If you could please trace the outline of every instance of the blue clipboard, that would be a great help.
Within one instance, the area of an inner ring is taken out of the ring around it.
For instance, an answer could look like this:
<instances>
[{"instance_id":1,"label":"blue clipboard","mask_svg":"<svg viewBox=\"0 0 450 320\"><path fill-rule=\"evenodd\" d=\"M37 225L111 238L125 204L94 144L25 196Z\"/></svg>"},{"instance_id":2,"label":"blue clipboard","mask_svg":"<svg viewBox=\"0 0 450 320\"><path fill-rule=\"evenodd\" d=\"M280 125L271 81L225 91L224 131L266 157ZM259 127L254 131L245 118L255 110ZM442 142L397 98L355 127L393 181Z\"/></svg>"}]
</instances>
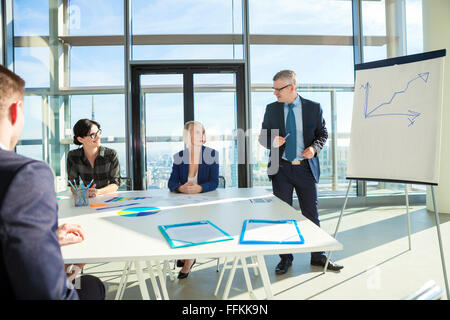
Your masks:
<instances>
[{"instance_id":1,"label":"blue clipboard","mask_svg":"<svg viewBox=\"0 0 450 320\"><path fill-rule=\"evenodd\" d=\"M208 220L203 220L187 223L157 226L172 248L177 248L186 247L210 243L233 240L233 237L223 230ZM191 229L196 229L197 232L199 228L204 228L205 232L198 232L194 235ZM179 235L186 235L182 238L178 236L174 238L175 232ZM192 238L189 238L191 234Z\"/></svg>"},{"instance_id":2,"label":"blue clipboard","mask_svg":"<svg viewBox=\"0 0 450 320\"><path fill-rule=\"evenodd\" d=\"M304 244L304 239L300 231L296 220L259 220L254 219L250 220L245 220L243 225L239 242L241 244ZM258 237L251 239L243 239L249 234L249 230L253 228L256 229L260 224L262 228L265 225L270 227L271 224L289 228L290 230L289 236L278 239L269 240L266 238L270 238L269 233L265 232L266 239L258 238Z\"/></svg>"}]
</instances>

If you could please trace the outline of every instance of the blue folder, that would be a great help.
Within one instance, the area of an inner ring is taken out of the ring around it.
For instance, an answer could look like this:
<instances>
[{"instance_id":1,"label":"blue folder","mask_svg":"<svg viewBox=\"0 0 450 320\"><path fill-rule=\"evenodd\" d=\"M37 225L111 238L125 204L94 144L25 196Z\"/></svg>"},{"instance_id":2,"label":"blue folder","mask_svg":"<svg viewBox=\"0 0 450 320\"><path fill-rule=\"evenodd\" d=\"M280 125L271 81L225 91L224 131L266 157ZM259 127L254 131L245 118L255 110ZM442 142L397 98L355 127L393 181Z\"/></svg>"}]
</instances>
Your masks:
<instances>
[{"instance_id":1,"label":"blue folder","mask_svg":"<svg viewBox=\"0 0 450 320\"><path fill-rule=\"evenodd\" d=\"M242 244L304 244L304 239L298 227L296 220L259 220L253 219L251 220L245 220L243 224L242 230L239 243ZM286 240L293 237L291 236L282 240L272 240L274 241L266 240L260 240L256 239L248 240L243 240L248 226L253 224L254 225L259 223L270 224L292 224L296 231L296 237L298 234L298 240Z\"/></svg>"},{"instance_id":2,"label":"blue folder","mask_svg":"<svg viewBox=\"0 0 450 320\"><path fill-rule=\"evenodd\" d=\"M198 221L194 222L178 224L166 225L162 225L158 226L159 229L168 242L172 248L178 248L199 245L204 244L224 241L233 240L233 237L223 230L208 220ZM193 226L194 225L209 225L213 228L217 230L222 236L220 239L208 240L203 241L199 242L192 242L185 239L172 239L166 231L172 228L177 228L189 226Z\"/></svg>"}]
</instances>

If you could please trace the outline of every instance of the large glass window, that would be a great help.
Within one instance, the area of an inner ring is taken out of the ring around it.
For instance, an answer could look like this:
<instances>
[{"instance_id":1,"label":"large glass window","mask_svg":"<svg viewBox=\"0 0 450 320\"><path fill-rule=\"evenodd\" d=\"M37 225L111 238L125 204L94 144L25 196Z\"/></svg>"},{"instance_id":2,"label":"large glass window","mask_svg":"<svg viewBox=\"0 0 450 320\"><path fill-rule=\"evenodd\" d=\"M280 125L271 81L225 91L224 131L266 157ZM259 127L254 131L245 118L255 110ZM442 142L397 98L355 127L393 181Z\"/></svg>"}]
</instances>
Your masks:
<instances>
[{"instance_id":1,"label":"large glass window","mask_svg":"<svg viewBox=\"0 0 450 320\"><path fill-rule=\"evenodd\" d=\"M387 57L386 32L386 19L385 0L379 1L362 1L362 31L365 41L363 51L364 49L364 62L368 62L376 60L384 59Z\"/></svg>"},{"instance_id":2,"label":"large glass window","mask_svg":"<svg viewBox=\"0 0 450 320\"><path fill-rule=\"evenodd\" d=\"M407 54L420 53L423 51L422 22L421 0L391 1L382 0L380 1L362 1L363 30L363 35L366 40L364 48L364 62L367 62L400 56ZM367 182L367 195L400 194L404 194L404 184L380 182ZM425 187L420 185L408 186L410 192L425 192Z\"/></svg>"},{"instance_id":3,"label":"large glass window","mask_svg":"<svg viewBox=\"0 0 450 320\"><path fill-rule=\"evenodd\" d=\"M123 12L124 4L123 0L97 0L93 1L89 0L69 0L69 5L68 9L69 21L68 26L70 35L123 35L124 24L123 20L124 14Z\"/></svg>"},{"instance_id":4,"label":"large glass window","mask_svg":"<svg viewBox=\"0 0 450 320\"><path fill-rule=\"evenodd\" d=\"M44 146L42 140L43 136L42 127L43 118L42 120L43 111L46 108L44 99L39 96L26 96L23 103L25 118L25 124L21 135L21 139L16 148L17 153L21 154L25 154L30 157L39 160L44 160Z\"/></svg>"},{"instance_id":5,"label":"large glass window","mask_svg":"<svg viewBox=\"0 0 450 320\"><path fill-rule=\"evenodd\" d=\"M272 1L262 0L250 1L250 47L252 94L253 158L253 186L271 186L266 174L268 151L258 144L257 139L266 105L276 100L271 90L273 77L279 70L290 69L296 71L300 84L299 93L302 97L321 103L329 135L327 143L319 156L321 167L321 176L318 195L323 196L344 192L347 185L345 178L348 145L342 144L342 137L349 135L350 129L338 124L351 122L352 104L347 100L353 97L352 90L354 78L352 36L352 13L351 2L329 0L319 1L282 1L276 4ZM336 151L332 150L331 135L332 128L336 129L335 138L337 142ZM336 122L332 125L332 109L336 111ZM345 91L343 97L335 93ZM332 154L341 155L335 159ZM345 108L346 112L337 112ZM270 41L274 44L265 44Z\"/></svg>"},{"instance_id":6,"label":"large glass window","mask_svg":"<svg viewBox=\"0 0 450 320\"><path fill-rule=\"evenodd\" d=\"M70 54L70 84L72 87L91 86L116 86L123 85L124 78L123 75L124 72L123 47L119 46L87 47L82 46L78 47L71 47Z\"/></svg>"},{"instance_id":7,"label":"large glass window","mask_svg":"<svg viewBox=\"0 0 450 320\"><path fill-rule=\"evenodd\" d=\"M118 153L120 166L120 172L122 177L126 177L126 166L125 135L125 122L122 120L125 118L124 95L121 94L105 95L76 95L70 96L70 117L69 138L71 142L70 149L75 149L80 146L71 143L73 134L72 129L76 122L81 119L92 119L99 123L102 131L101 144L106 147L112 148Z\"/></svg>"},{"instance_id":8,"label":"large glass window","mask_svg":"<svg viewBox=\"0 0 450 320\"><path fill-rule=\"evenodd\" d=\"M422 12L422 0L389 1L381 0L379 1L362 1L362 11L363 33L365 39L364 54L364 62L368 62L407 54L422 53L423 49Z\"/></svg>"},{"instance_id":9,"label":"large glass window","mask_svg":"<svg viewBox=\"0 0 450 320\"><path fill-rule=\"evenodd\" d=\"M252 104L251 123L252 121L252 142L251 149L252 151L251 156L253 183L254 186L271 186L271 183L268 178L267 173L267 167L269 156L269 150L266 149L259 144L258 140L266 106L269 101L273 100L274 97L267 89L262 92L252 92L251 98Z\"/></svg>"},{"instance_id":10,"label":"large glass window","mask_svg":"<svg viewBox=\"0 0 450 320\"><path fill-rule=\"evenodd\" d=\"M236 187L238 184L238 175L237 171L238 157L238 151L236 131L237 127L237 117L236 112L237 108L236 97L236 74L194 74L194 118L202 123L206 130L206 145L218 151L219 153L219 174L225 178L226 185L230 187ZM204 90L208 87L212 87L216 85L216 89Z\"/></svg>"},{"instance_id":11,"label":"large glass window","mask_svg":"<svg viewBox=\"0 0 450 320\"><path fill-rule=\"evenodd\" d=\"M297 0L295 1L283 0L275 2L271 0L250 0L250 34L318 35L352 35L352 14L351 1L321 0L309 1L311 0Z\"/></svg>"},{"instance_id":12,"label":"large glass window","mask_svg":"<svg viewBox=\"0 0 450 320\"><path fill-rule=\"evenodd\" d=\"M406 0L406 23L407 45L407 54L414 54L423 52L423 35L422 12L422 0ZM410 185L410 192L426 193L426 185Z\"/></svg>"},{"instance_id":13,"label":"large glass window","mask_svg":"<svg viewBox=\"0 0 450 320\"><path fill-rule=\"evenodd\" d=\"M173 162L173 155L183 149L184 145L182 137L184 124L183 109L183 74L154 74L154 75L141 75L141 95L145 107L146 141L146 185L148 189L163 189L167 188L167 184L170 176Z\"/></svg>"},{"instance_id":14,"label":"large glass window","mask_svg":"<svg viewBox=\"0 0 450 320\"><path fill-rule=\"evenodd\" d=\"M49 1L45 0L36 1L22 0L13 0L13 6L14 36L49 36Z\"/></svg>"},{"instance_id":15,"label":"large glass window","mask_svg":"<svg viewBox=\"0 0 450 320\"><path fill-rule=\"evenodd\" d=\"M121 168L121 176L126 176L125 115L125 104L123 92L124 64L124 56L122 43L123 35L123 0L105 1L70 0L61 3L56 0L42 1L14 0L14 69L26 82L26 97L24 103L26 122L23 133L16 149L18 153L48 162L55 174L57 192L65 188L66 166L65 159L69 150L78 147L72 144L72 128L76 121L82 118L93 119L100 122L103 131L102 144L118 151ZM56 39L49 39L51 28L56 27L58 33ZM119 41L114 36L120 36Z\"/></svg>"},{"instance_id":16,"label":"large glass window","mask_svg":"<svg viewBox=\"0 0 450 320\"><path fill-rule=\"evenodd\" d=\"M268 152L257 141L266 105L276 100L271 89L273 75L283 69L295 70L300 80L299 95L321 103L330 137L319 157L321 164L320 197L342 195L346 189L346 170L353 102L354 79L352 1L330 0L282 0L275 2L271 0L132 0L131 5L131 60L228 60L245 58L243 5L249 4L249 33L251 149L253 186L271 187L266 174ZM27 92L25 102L26 126L16 150L20 153L48 162L61 182L57 187L65 188L65 156L72 147L72 126L79 118L93 118L101 123L103 131L102 144L116 149L119 154L122 176L127 176L124 72L126 63L124 59L124 0L41 0L37 1L13 0L14 71L25 79ZM362 1L363 63L406 54L423 52L422 19L422 0L380 1ZM182 85L162 76L153 79L142 77L148 127L146 155L148 168L170 167L173 153L182 147L181 132L184 119L178 109L182 107ZM235 93L227 89L230 84L226 74L194 75L195 119L204 122L212 147L219 149L221 156L221 174L227 178L227 186L237 185L234 166L236 142L233 136L238 115L232 107ZM402 185L372 182L367 184L367 195L404 193ZM148 176L148 186L161 188L167 172L161 169L160 176ZM224 111L220 121L212 116L212 104ZM424 187L412 185L411 192L425 192ZM356 195L354 186L351 194Z\"/></svg>"},{"instance_id":17,"label":"large glass window","mask_svg":"<svg viewBox=\"0 0 450 320\"><path fill-rule=\"evenodd\" d=\"M423 35L422 12L422 0L406 0L406 24L407 46L407 54L423 53Z\"/></svg>"},{"instance_id":18,"label":"large glass window","mask_svg":"<svg viewBox=\"0 0 450 320\"><path fill-rule=\"evenodd\" d=\"M242 0L188 0L184 1L170 0L132 0L132 20L133 47L132 54L134 60L223 59L243 59L242 36Z\"/></svg>"},{"instance_id":19,"label":"large glass window","mask_svg":"<svg viewBox=\"0 0 450 320\"><path fill-rule=\"evenodd\" d=\"M185 0L181 1L177 0L132 0L133 30L133 35L179 34L221 34L242 33L242 7L241 0Z\"/></svg>"},{"instance_id":20,"label":"large glass window","mask_svg":"<svg viewBox=\"0 0 450 320\"><path fill-rule=\"evenodd\" d=\"M294 70L299 78L300 85L304 86L319 85L353 84L353 51L352 46L334 46L320 45L314 46L297 44L299 45L251 45L251 78L253 83L257 83L272 84L273 76L279 71L285 69Z\"/></svg>"},{"instance_id":21,"label":"large glass window","mask_svg":"<svg viewBox=\"0 0 450 320\"><path fill-rule=\"evenodd\" d=\"M184 60L215 59L242 59L243 55L243 49L242 45L220 45L137 45L133 47L133 60Z\"/></svg>"},{"instance_id":22,"label":"large glass window","mask_svg":"<svg viewBox=\"0 0 450 320\"><path fill-rule=\"evenodd\" d=\"M14 60L15 72L21 76L25 81L26 88L42 88L50 86L50 77L49 64L50 62L49 47L16 47L14 51L15 55Z\"/></svg>"}]
</instances>

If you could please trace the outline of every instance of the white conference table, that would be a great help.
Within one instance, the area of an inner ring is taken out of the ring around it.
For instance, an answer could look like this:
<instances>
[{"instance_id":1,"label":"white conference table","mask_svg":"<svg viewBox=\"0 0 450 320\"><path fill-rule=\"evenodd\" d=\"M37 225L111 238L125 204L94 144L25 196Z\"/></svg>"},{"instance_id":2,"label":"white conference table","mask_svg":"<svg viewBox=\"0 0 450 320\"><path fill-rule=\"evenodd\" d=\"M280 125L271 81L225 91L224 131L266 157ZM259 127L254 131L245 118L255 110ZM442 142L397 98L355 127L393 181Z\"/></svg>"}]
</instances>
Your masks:
<instances>
[{"instance_id":1,"label":"white conference table","mask_svg":"<svg viewBox=\"0 0 450 320\"><path fill-rule=\"evenodd\" d=\"M234 257L256 257L267 299L273 298L270 282L264 259L265 255L289 253L342 250L343 245L291 207L274 196L271 192L258 188L227 188L196 195L187 195L171 193L167 190L125 191L106 195L91 199L91 203L105 201L117 196L124 197L137 197L150 196L150 199L107 202L108 207L133 203L140 203L136 205L100 210L90 207L75 207L73 199L65 196L59 202L59 223L75 223L81 225L86 233L86 239L80 243L62 247L62 253L65 263L96 263L120 261L165 261L174 259ZM304 244L298 245L284 244L244 245L238 244L243 224L245 219L260 219L275 220L294 219L298 221L298 227L305 240ZM233 236L233 240L172 249L158 228L159 225L166 225L191 222L200 220L208 220ZM117 214L120 210L141 206L151 206L161 208L160 212L151 215L134 217L127 217ZM270 202L256 203L249 200L257 198L271 199ZM136 264L136 275L142 280L141 265ZM148 292L144 292L145 281L141 281L141 290L144 298L148 298Z\"/></svg>"}]
</instances>

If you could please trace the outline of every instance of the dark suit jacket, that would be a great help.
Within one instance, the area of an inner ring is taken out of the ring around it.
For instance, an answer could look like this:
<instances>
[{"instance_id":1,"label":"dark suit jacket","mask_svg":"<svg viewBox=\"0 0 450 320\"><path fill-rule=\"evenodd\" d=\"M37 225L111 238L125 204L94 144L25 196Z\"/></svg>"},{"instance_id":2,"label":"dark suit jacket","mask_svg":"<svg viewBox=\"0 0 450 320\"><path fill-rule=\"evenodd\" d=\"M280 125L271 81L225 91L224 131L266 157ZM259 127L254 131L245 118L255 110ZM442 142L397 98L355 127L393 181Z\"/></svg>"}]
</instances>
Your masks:
<instances>
[{"instance_id":1,"label":"dark suit jacket","mask_svg":"<svg viewBox=\"0 0 450 320\"><path fill-rule=\"evenodd\" d=\"M312 159L307 159L316 183L319 181L320 173L319 161L317 156L325 144L328 137L328 134L322 114L323 112L320 104L300 97L301 100L302 110L303 136L305 148L312 146L316 149L317 153ZM278 135L284 137L286 133L284 113L284 103L276 102L267 105L262 125L262 129L259 138L259 142L266 148L271 150L268 171L269 179L279 171L271 168L271 164L275 161L272 157L273 150L271 144L274 137ZM285 144L278 149L278 163L280 163L285 148ZM278 129L278 132L272 132L273 129Z\"/></svg>"},{"instance_id":2,"label":"dark suit jacket","mask_svg":"<svg viewBox=\"0 0 450 320\"><path fill-rule=\"evenodd\" d=\"M199 164L197 178L197 182L203 188L203 192L211 191L216 189L218 185L219 167L219 155L217 151L208 147L202 146L202 151ZM188 181L189 163L189 150L185 149L175 154L173 164L172 171L168 183L169 190L173 192L178 192L176 189Z\"/></svg>"},{"instance_id":3,"label":"dark suit jacket","mask_svg":"<svg viewBox=\"0 0 450 320\"><path fill-rule=\"evenodd\" d=\"M54 178L50 169L45 163L27 158L12 152L0 149L0 280L1 286L0 297L4 299L79 299L75 289L68 289L61 251L56 232L58 224L57 212L58 208L54 186Z\"/></svg>"}]
</instances>

